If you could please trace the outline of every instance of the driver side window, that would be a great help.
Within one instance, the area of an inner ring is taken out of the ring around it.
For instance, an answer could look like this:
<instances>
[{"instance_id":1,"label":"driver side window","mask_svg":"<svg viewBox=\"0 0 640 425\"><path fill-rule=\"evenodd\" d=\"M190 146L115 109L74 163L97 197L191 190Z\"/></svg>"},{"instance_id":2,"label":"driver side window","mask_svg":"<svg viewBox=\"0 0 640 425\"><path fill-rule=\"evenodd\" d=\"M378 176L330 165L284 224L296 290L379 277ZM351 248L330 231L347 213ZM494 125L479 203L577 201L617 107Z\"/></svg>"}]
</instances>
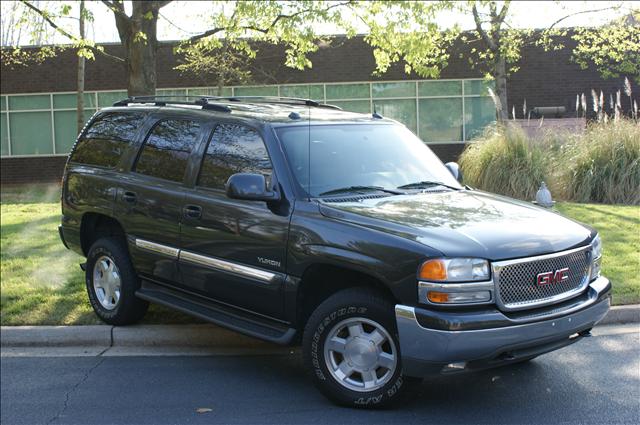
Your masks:
<instances>
[{"instance_id":1,"label":"driver side window","mask_svg":"<svg viewBox=\"0 0 640 425\"><path fill-rule=\"evenodd\" d=\"M198 186L223 190L229 177L236 173L253 173L262 174L267 178L271 175L272 167L270 159L264 143L257 131L246 126L234 124L221 124L216 127L209 141L203 158L200 172L197 183Z\"/></svg>"}]
</instances>

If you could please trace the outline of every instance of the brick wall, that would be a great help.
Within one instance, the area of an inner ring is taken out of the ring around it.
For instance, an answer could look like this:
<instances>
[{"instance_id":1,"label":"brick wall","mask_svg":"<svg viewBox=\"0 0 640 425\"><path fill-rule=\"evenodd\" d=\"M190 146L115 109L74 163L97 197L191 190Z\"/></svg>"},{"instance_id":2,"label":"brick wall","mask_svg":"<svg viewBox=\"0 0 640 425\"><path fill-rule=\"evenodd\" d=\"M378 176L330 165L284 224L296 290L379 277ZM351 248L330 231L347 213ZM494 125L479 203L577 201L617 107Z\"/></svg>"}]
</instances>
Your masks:
<instances>
[{"instance_id":1,"label":"brick wall","mask_svg":"<svg viewBox=\"0 0 640 425\"><path fill-rule=\"evenodd\" d=\"M66 156L39 156L35 157L5 157L0 160L0 184L20 184L33 183L56 182L60 182L66 160Z\"/></svg>"}]
</instances>

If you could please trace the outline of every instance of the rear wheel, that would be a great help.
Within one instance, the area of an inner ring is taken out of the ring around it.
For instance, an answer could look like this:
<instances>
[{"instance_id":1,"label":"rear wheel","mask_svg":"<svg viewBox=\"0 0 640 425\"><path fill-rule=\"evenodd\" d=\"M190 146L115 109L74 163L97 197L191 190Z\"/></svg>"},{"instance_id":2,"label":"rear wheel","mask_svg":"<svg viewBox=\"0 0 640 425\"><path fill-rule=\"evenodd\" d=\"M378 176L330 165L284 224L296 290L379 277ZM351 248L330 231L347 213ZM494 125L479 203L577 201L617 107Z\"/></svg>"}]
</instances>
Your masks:
<instances>
[{"instance_id":1,"label":"rear wheel","mask_svg":"<svg viewBox=\"0 0 640 425\"><path fill-rule=\"evenodd\" d=\"M100 238L92 245L88 253L85 273L87 290L90 302L95 312L101 320L112 325L123 325L135 323L143 317L148 307L148 302L136 297L134 292L140 287L140 281L132 265L126 248L123 242L116 238Z\"/></svg>"},{"instance_id":2,"label":"rear wheel","mask_svg":"<svg viewBox=\"0 0 640 425\"><path fill-rule=\"evenodd\" d=\"M398 400L408 383L403 377L398 338L393 311L395 306L378 293L365 288L354 288L340 291L323 302L310 317L305 328L303 339L304 358L307 368L312 371L313 378L320 391L331 400L342 405L357 407L381 407L386 406Z\"/></svg>"}]
</instances>

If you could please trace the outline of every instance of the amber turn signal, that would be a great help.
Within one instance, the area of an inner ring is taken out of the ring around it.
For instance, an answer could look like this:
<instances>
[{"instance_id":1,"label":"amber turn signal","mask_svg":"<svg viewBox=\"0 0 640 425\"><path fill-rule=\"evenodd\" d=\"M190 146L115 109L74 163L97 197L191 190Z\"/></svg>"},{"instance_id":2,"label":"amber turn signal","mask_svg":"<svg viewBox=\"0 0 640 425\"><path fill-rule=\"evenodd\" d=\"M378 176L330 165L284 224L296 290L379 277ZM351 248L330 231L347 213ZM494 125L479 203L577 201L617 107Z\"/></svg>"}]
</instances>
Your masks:
<instances>
[{"instance_id":1,"label":"amber turn signal","mask_svg":"<svg viewBox=\"0 0 640 425\"><path fill-rule=\"evenodd\" d=\"M438 292L430 291L427 296L429 300L433 303L447 303L449 299L449 294L447 293Z\"/></svg>"},{"instance_id":2,"label":"amber turn signal","mask_svg":"<svg viewBox=\"0 0 640 425\"><path fill-rule=\"evenodd\" d=\"M421 280L434 281L443 281L447 279L447 270L446 265L444 261L440 259L434 259L424 262L422 265L419 272L419 277Z\"/></svg>"}]
</instances>

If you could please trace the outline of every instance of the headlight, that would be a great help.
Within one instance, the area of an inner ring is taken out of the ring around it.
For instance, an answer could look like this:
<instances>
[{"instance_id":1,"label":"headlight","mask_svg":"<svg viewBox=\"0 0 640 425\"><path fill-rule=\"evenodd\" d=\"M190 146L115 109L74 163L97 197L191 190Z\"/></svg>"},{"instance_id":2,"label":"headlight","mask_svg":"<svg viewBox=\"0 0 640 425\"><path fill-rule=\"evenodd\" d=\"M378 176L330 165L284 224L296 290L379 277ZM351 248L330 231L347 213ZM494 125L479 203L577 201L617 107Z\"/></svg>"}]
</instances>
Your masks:
<instances>
[{"instance_id":1,"label":"headlight","mask_svg":"<svg viewBox=\"0 0 640 425\"><path fill-rule=\"evenodd\" d=\"M453 258L451 259L432 259L423 263L419 269L418 276L420 280L435 282L455 282L484 281L490 279L489 264L487 260L474 258Z\"/></svg>"},{"instance_id":2,"label":"headlight","mask_svg":"<svg viewBox=\"0 0 640 425\"><path fill-rule=\"evenodd\" d=\"M600 276L601 269L602 253L602 244L600 236L596 235L591 245L592 249L592 263L590 280L594 280Z\"/></svg>"}]
</instances>

